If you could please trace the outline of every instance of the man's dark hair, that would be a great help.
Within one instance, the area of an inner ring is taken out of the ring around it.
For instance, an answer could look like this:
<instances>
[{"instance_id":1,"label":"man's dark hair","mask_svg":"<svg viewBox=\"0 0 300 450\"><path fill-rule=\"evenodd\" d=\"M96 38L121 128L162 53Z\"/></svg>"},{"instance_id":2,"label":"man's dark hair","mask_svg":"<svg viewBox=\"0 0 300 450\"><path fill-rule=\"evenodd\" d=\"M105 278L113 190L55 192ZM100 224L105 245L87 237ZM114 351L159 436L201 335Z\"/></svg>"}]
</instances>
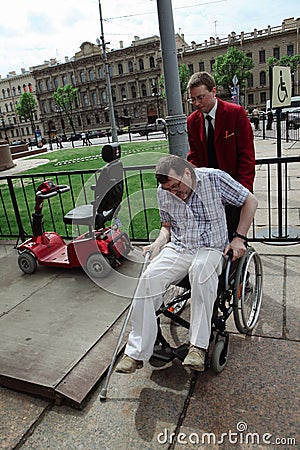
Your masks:
<instances>
[{"instance_id":1,"label":"man's dark hair","mask_svg":"<svg viewBox=\"0 0 300 450\"><path fill-rule=\"evenodd\" d=\"M179 157L175 155L169 155L161 158L158 162L156 166L155 175L158 182L162 184L169 181L169 177L168 174L172 168L178 176L178 178L182 177L186 168L190 170L193 179L195 178L194 167L188 161Z\"/></svg>"},{"instance_id":2,"label":"man's dark hair","mask_svg":"<svg viewBox=\"0 0 300 450\"><path fill-rule=\"evenodd\" d=\"M210 93L215 86L216 88L216 84L214 78L209 73L204 71L205 72L197 72L192 75L188 83L187 89L198 87L202 85L206 86L207 89Z\"/></svg>"}]
</instances>

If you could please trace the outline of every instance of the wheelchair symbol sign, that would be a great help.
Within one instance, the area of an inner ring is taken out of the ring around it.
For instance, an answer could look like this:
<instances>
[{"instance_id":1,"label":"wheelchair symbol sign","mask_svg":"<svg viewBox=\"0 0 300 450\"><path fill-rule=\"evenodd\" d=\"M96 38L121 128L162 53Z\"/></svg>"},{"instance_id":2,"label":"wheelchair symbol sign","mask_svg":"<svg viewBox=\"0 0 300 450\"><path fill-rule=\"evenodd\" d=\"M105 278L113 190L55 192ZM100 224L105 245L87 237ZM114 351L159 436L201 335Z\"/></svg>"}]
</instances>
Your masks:
<instances>
[{"instance_id":1,"label":"wheelchair symbol sign","mask_svg":"<svg viewBox=\"0 0 300 450\"><path fill-rule=\"evenodd\" d=\"M290 106L291 102L291 72L289 67L278 66L274 66L272 70L272 81L273 79L272 86L272 107L274 108Z\"/></svg>"}]
</instances>

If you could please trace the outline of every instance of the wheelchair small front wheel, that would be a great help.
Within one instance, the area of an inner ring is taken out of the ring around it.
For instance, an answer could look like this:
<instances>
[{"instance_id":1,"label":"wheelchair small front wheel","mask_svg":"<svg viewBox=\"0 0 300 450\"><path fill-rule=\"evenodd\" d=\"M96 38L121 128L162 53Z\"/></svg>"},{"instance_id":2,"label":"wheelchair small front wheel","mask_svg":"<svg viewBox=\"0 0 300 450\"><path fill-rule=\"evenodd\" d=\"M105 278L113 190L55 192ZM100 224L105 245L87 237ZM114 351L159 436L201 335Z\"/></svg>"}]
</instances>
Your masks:
<instances>
[{"instance_id":1,"label":"wheelchair small front wheel","mask_svg":"<svg viewBox=\"0 0 300 450\"><path fill-rule=\"evenodd\" d=\"M211 367L215 373L219 373L223 371L223 370L227 364L228 358L228 349L229 345L227 340L227 344L224 340L221 340L217 341L213 350L211 360Z\"/></svg>"},{"instance_id":2,"label":"wheelchair small front wheel","mask_svg":"<svg viewBox=\"0 0 300 450\"><path fill-rule=\"evenodd\" d=\"M249 333L253 329L257 322L262 300L262 284L263 278L262 269L262 265L260 257L252 247L248 247L243 257L240 260L236 272L233 294L233 305L234 319L236 327L240 333L245 334Z\"/></svg>"}]
</instances>

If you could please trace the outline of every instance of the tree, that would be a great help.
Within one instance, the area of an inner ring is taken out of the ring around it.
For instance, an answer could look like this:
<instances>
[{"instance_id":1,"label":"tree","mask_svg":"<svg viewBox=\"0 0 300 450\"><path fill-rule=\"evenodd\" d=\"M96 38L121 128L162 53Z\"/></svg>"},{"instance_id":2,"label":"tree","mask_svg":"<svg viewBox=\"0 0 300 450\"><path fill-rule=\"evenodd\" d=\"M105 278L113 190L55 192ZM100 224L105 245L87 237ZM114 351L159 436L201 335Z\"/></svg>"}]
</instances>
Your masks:
<instances>
[{"instance_id":1,"label":"tree","mask_svg":"<svg viewBox=\"0 0 300 450\"><path fill-rule=\"evenodd\" d=\"M30 121L32 129L32 132L35 133L35 124L34 117L37 110L37 103L33 94L32 93L24 92L21 96L18 103L17 102L16 109L17 113L20 117L21 118L23 117L26 121Z\"/></svg>"},{"instance_id":2,"label":"tree","mask_svg":"<svg viewBox=\"0 0 300 450\"><path fill-rule=\"evenodd\" d=\"M300 54L298 54L291 56L283 55L279 60L273 57L268 58L267 63L267 68L269 68L273 66L283 66L290 67L291 72L292 86L292 96L296 95L295 94L295 88L294 75L297 70L299 65L300 65Z\"/></svg>"},{"instance_id":3,"label":"tree","mask_svg":"<svg viewBox=\"0 0 300 450\"><path fill-rule=\"evenodd\" d=\"M52 97L57 105L57 107L65 113L68 119L70 125L74 134L76 133L73 121L73 116L74 102L77 96L78 88L75 88L69 84L66 84L65 86L57 88Z\"/></svg>"},{"instance_id":4,"label":"tree","mask_svg":"<svg viewBox=\"0 0 300 450\"><path fill-rule=\"evenodd\" d=\"M240 88L241 89L245 88L246 80L251 76L251 70L254 66L252 58L246 56L246 55L243 51L239 50L235 47L229 47L226 54L218 56L215 61L212 68L213 69L213 73L217 86L222 86L228 93L231 97L231 88L233 85L233 78L236 74Z\"/></svg>"},{"instance_id":5,"label":"tree","mask_svg":"<svg viewBox=\"0 0 300 450\"><path fill-rule=\"evenodd\" d=\"M180 89L181 91L182 99L187 89L187 85L191 74L186 64L180 64L178 68L179 72ZM164 75L162 74L159 79L159 86L161 90L161 94L163 99L164 99L166 98L165 91L164 79Z\"/></svg>"}]
</instances>

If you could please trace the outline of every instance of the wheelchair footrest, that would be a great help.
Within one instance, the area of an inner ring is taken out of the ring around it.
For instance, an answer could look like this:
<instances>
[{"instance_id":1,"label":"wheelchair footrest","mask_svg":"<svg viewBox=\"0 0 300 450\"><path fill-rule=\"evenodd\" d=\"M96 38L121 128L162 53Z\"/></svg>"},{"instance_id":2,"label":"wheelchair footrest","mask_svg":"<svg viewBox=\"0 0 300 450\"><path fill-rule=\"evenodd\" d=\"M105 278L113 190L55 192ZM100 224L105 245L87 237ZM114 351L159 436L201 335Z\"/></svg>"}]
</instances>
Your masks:
<instances>
[{"instance_id":1,"label":"wheelchair footrest","mask_svg":"<svg viewBox=\"0 0 300 450\"><path fill-rule=\"evenodd\" d=\"M169 346L163 346L155 345L152 357L150 358L155 358L160 360L168 362L174 359L175 357L173 348Z\"/></svg>"},{"instance_id":2,"label":"wheelchair footrest","mask_svg":"<svg viewBox=\"0 0 300 450\"><path fill-rule=\"evenodd\" d=\"M183 344L177 348L173 349L173 353L175 357L176 357L181 361L183 361L187 355L189 350L189 344Z\"/></svg>"}]
</instances>

